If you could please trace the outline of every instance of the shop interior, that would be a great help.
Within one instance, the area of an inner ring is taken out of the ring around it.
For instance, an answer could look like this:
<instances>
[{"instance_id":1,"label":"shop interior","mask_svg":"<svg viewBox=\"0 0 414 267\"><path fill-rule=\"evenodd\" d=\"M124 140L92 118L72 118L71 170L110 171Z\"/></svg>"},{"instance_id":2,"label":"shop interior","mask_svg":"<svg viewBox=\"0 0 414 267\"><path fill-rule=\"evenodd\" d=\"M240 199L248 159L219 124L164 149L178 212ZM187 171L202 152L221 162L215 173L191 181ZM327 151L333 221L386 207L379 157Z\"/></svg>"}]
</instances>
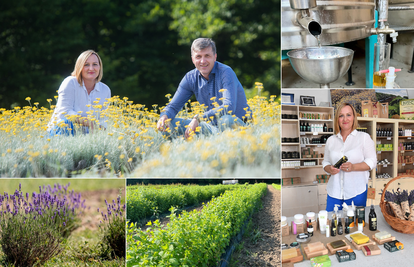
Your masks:
<instances>
[{"instance_id":1,"label":"shop interior","mask_svg":"<svg viewBox=\"0 0 414 267\"><path fill-rule=\"evenodd\" d=\"M341 207L337 211L326 212L327 184L329 177L322 168L325 141L333 134L334 107L331 98L338 96L330 89L304 89L292 88L282 90L282 166L282 263L297 266L309 266L309 259L326 254L333 266L341 261L342 266L361 266L379 264L403 264L410 261L408 250L394 251L384 247L384 244L390 242L394 244L398 241L408 248L414 245L412 236L414 229L401 225L402 228L397 231L394 224L384 212L385 206L382 190L396 190L404 189L411 191L414 187L414 160L414 149L408 147L414 137L414 120L389 118L389 113L382 118L375 115L358 117L358 130L368 132L376 145L377 167L371 171L368 185L370 193L365 207L347 207L353 210L354 227L345 233L345 226L350 224L350 214ZM376 229L370 229L369 223L371 204L376 217ZM350 235L361 233L368 241L360 245ZM414 89L401 90L406 99L414 99ZM339 259L336 252L350 250L354 251ZM363 218L360 229L355 218ZM332 221L334 221L335 235L332 235ZM307 236L310 224L313 235ZM349 90L334 90L338 93ZM341 235L337 230L341 224ZM348 260L355 256L357 260ZM362 89L358 91L374 91ZM338 248L336 242L341 242ZM330 225L330 230L325 227Z\"/></svg>"}]
</instances>

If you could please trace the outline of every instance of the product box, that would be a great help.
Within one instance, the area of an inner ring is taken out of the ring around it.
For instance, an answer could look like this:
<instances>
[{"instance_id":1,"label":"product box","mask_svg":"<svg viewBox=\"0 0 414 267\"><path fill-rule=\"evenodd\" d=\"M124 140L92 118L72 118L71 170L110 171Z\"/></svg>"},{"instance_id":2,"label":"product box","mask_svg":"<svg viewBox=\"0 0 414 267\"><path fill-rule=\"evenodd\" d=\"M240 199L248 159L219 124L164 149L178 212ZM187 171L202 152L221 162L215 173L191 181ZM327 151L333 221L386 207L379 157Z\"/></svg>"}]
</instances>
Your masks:
<instances>
[{"instance_id":1,"label":"product box","mask_svg":"<svg viewBox=\"0 0 414 267\"><path fill-rule=\"evenodd\" d=\"M306 223L299 224L295 224L295 222L292 222L292 226L291 233L296 235L298 234L307 232L307 227ZM295 231L295 227L296 229L296 234Z\"/></svg>"},{"instance_id":2,"label":"product box","mask_svg":"<svg viewBox=\"0 0 414 267\"><path fill-rule=\"evenodd\" d=\"M290 233L290 229L289 225L284 225L286 226L282 226L282 237L284 236L288 236Z\"/></svg>"},{"instance_id":3,"label":"product box","mask_svg":"<svg viewBox=\"0 0 414 267\"><path fill-rule=\"evenodd\" d=\"M361 102L361 112L362 117L368 117L379 118L380 114L380 103L369 100L364 100L362 101ZM388 111L388 108L387 109Z\"/></svg>"},{"instance_id":4,"label":"product box","mask_svg":"<svg viewBox=\"0 0 414 267\"><path fill-rule=\"evenodd\" d=\"M289 185L300 184L301 182L301 178L299 177L293 177L289 178L282 178L282 185Z\"/></svg>"},{"instance_id":5,"label":"product box","mask_svg":"<svg viewBox=\"0 0 414 267\"><path fill-rule=\"evenodd\" d=\"M379 103L379 118L389 118L389 115L388 102L384 102L386 103Z\"/></svg>"},{"instance_id":6,"label":"product box","mask_svg":"<svg viewBox=\"0 0 414 267\"><path fill-rule=\"evenodd\" d=\"M313 267L327 267L331 266L331 261L328 255L323 255L321 256L315 257L310 259L311 265Z\"/></svg>"},{"instance_id":7,"label":"product box","mask_svg":"<svg viewBox=\"0 0 414 267\"><path fill-rule=\"evenodd\" d=\"M414 118L414 99L409 99L405 100L401 100L400 103L400 118L403 119L410 119Z\"/></svg>"}]
</instances>

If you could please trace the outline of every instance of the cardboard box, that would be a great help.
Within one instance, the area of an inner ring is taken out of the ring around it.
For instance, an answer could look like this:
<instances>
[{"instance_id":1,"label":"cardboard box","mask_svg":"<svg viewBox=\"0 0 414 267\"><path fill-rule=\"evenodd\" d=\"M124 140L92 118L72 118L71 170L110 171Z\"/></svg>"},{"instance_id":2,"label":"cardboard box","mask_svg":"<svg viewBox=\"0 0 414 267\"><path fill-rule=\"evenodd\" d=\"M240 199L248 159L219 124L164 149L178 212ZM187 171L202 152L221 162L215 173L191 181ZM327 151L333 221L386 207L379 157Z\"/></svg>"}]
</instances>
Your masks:
<instances>
[{"instance_id":1,"label":"cardboard box","mask_svg":"<svg viewBox=\"0 0 414 267\"><path fill-rule=\"evenodd\" d=\"M284 236L288 236L290 233L290 229L289 225L286 225L282 227L282 237Z\"/></svg>"},{"instance_id":2,"label":"cardboard box","mask_svg":"<svg viewBox=\"0 0 414 267\"><path fill-rule=\"evenodd\" d=\"M294 224L296 223L292 222L292 227L291 225L292 229L291 229L292 231L290 232L294 233L293 228L294 230L294 225L296 225L296 235L298 234L307 232L307 227L306 223L298 224Z\"/></svg>"},{"instance_id":3,"label":"cardboard box","mask_svg":"<svg viewBox=\"0 0 414 267\"><path fill-rule=\"evenodd\" d=\"M401 100L400 103L400 118L403 119L410 119L414 118L414 99L410 99L406 100Z\"/></svg>"},{"instance_id":4,"label":"cardboard box","mask_svg":"<svg viewBox=\"0 0 414 267\"><path fill-rule=\"evenodd\" d=\"M282 185L289 185L300 184L301 182L301 178L299 177L293 177L289 178L282 178Z\"/></svg>"}]
</instances>

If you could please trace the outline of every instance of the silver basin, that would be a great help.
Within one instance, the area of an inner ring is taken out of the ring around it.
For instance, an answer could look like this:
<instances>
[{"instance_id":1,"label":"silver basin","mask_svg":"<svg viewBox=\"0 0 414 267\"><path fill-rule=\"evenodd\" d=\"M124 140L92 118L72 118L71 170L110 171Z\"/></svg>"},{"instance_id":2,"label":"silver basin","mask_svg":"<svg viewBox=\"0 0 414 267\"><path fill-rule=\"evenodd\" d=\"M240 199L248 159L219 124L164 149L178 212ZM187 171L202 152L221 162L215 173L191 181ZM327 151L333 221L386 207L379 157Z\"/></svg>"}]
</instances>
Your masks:
<instances>
[{"instance_id":1,"label":"silver basin","mask_svg":"<svg viewBox=\"0 0 414 267\"><path fill-rule=\"evenodd\" d=\"M303 48L290 51L287 53L290 62L296 73L304 79L321 85L331 83L337 80L345 74L349 69L353 59L354 51L350 49L339 47L322 46L321 48L317 47Z\"/></svg>"}]
</instances>

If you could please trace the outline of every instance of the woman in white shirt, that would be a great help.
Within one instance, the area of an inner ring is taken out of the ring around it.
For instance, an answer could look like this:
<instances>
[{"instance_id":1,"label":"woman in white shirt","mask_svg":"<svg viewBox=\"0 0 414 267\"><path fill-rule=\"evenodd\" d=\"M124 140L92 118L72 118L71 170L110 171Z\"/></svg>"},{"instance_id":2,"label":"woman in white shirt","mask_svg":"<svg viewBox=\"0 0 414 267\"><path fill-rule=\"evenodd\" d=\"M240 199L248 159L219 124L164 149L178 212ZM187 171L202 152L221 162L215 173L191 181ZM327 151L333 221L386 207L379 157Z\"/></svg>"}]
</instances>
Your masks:
<instances>
[{"instance_id":1,"label":"woman in white shirt","mask_svg":"<svg viewBox=\"0 0 414 267\"><path fill-rule=\"evenodd\" d=\"M101 115L101 111L105 108L104 102L111 97L111 92L108 86L101 82L103 74L103 67L101 59L97 53L91 49L80 54L76 62L74 70L71 75L62 82L58 91L58 101L54 113L48 126L48 130L50 134L55 135L66 134L64 135L75 134L78 129L83 133L89 133L89 130L93 130L99 127L106 128L105 118Z\"/></svg>"},{"instance_id":2,"label":"woman in white shirt","mask_svg":"<svg viewBox=\"0 0 414 267\"><path fill-rule=\"evenodd\" d=\"M355 109L349 103L343 103L338 107L334 121L335 134L327 140L325 148L325 154L323 162L323 168L325 172L331 175L327 185L327 192L328 194L326 211L333 211L334 205L339 204L339 210L344 202L350 205L352 200L356 206L366 206L367 194L367 187L369 175L369 171L376 167L377 162L375 145L370 136L366 133L357 131L358 122ZM344 156L348 157L348 161L342 164L338 169L333 166Z\"/></svg>"}]
</instances>

